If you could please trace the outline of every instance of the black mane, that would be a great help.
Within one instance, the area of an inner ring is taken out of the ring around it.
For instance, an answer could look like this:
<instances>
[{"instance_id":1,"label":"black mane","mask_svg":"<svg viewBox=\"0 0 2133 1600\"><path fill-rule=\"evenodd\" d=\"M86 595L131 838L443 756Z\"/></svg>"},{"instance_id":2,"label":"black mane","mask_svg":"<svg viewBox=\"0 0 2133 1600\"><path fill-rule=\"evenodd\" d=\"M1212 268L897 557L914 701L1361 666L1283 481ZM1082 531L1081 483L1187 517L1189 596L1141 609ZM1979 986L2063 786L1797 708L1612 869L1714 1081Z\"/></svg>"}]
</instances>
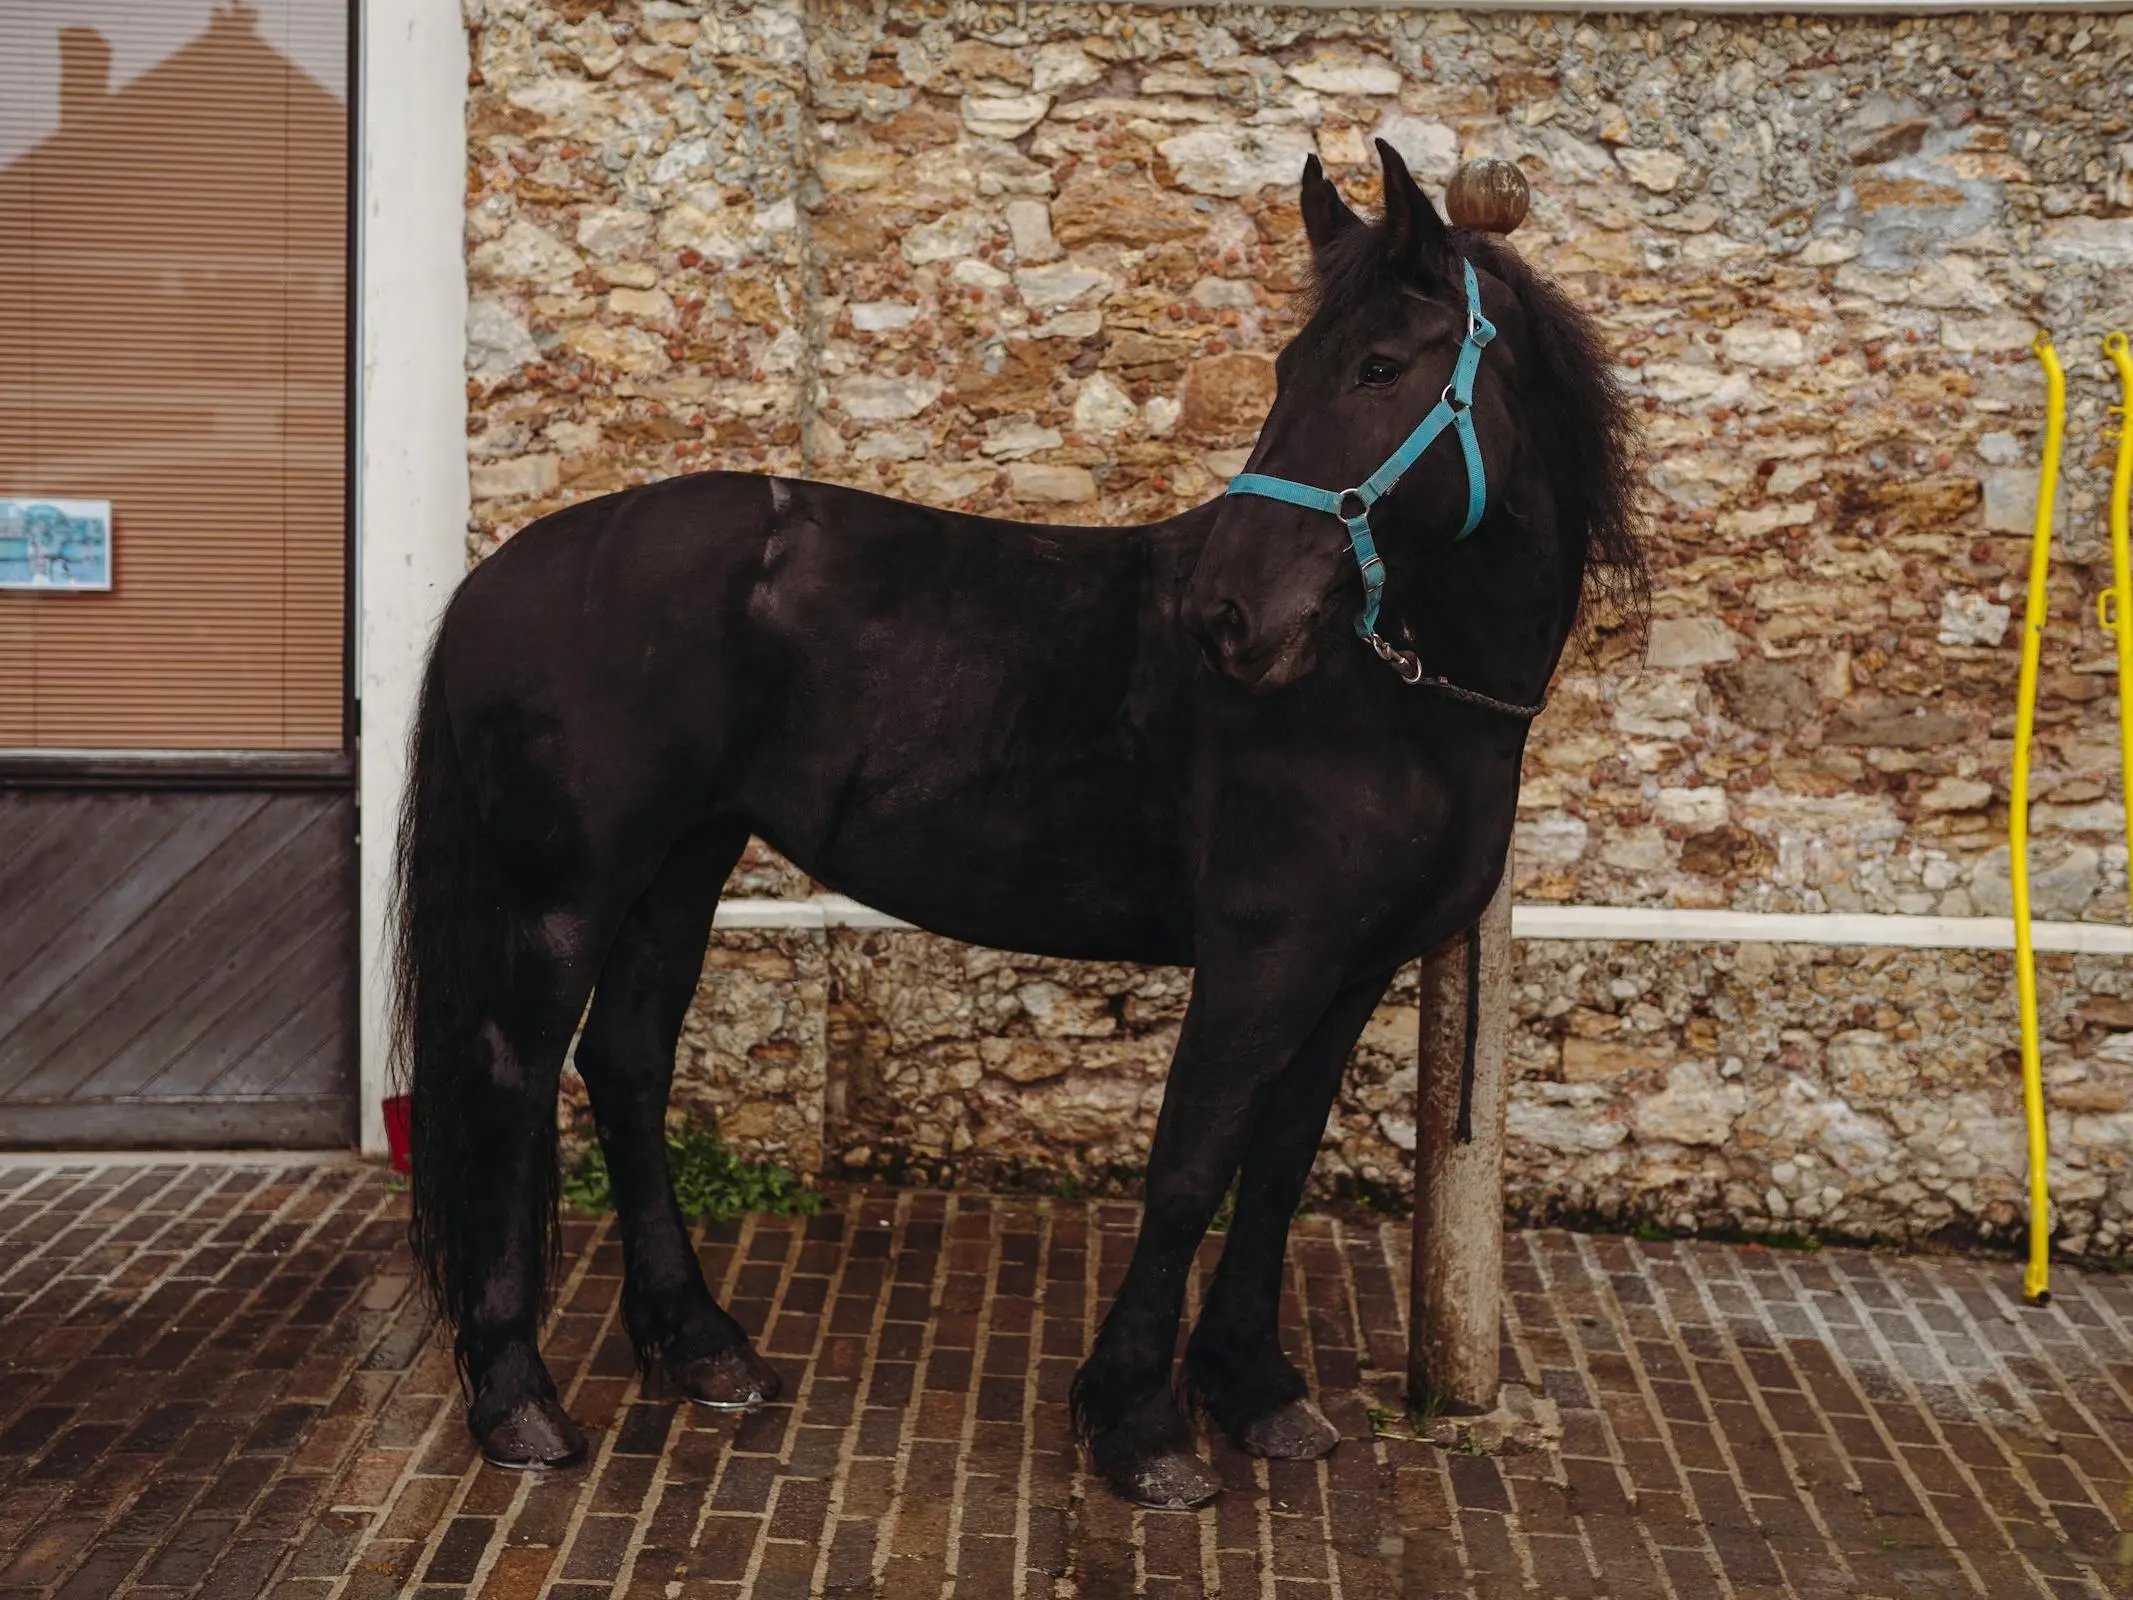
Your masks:
<instances>
[{"instance_id":1,"label":"black mane","mask_svg":"<svg viewBox=\"0 0 2133 1600\"><path fill-rule=\"evenodd\" d=\"M1636 531L1640 493L1635 468L1640 434L1628 400L1614 379L1600 333L1592 318L1497 236L1456 228L1449 230L1455 252L1510 286L1521 303L1543 379L1529 388L1529 418L1542 459L1549 464L1555 504L1584 543L1580 622L1591 625L1596 601L1616 621L1641 627L1649 601L1648 573ZM1348 228L1317 260L1308 308L1350 304L1397 289L1408 273L1387 254L1382 223Z\"/></svg>"}]
</instances>

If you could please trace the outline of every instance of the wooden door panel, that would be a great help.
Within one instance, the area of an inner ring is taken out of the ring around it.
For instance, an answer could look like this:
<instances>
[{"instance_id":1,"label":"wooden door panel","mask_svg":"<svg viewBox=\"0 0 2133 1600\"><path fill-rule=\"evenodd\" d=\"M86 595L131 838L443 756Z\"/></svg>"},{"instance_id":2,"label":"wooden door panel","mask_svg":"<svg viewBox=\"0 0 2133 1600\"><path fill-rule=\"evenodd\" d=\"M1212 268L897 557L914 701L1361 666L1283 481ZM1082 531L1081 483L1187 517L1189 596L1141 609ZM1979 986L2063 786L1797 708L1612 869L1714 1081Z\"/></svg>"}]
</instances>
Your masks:
<instances>
[{"instance_id":1,"label":"wooden door panel","mask_svg":"<svg viewBox=\"0 0 2133 1600\"><path fill-rule=\"evenodd\" d=\"M355 1132L356 968L354 801L346 792L249 792L0 790L0 1041L0 1145L20 1147L148 1145L333 1145L351 1142Z\"/></svg>"}]
</instances>

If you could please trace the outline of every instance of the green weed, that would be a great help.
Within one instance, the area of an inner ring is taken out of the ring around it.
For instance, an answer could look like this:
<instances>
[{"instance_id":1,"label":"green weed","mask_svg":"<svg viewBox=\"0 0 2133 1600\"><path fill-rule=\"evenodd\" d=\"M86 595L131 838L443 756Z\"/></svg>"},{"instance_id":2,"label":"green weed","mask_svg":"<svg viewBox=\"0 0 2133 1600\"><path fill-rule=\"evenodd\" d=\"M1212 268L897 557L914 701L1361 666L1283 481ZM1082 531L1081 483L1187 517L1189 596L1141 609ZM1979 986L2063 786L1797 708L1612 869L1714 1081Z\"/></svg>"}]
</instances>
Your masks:
<instances>
[{"instance_id":1,"label":"green weed","mask_svg":"<svg viewBox=\"0 0 2133 1600\"><path fill-rule=\"evenodd\" d=\"M1209 1231L1215 1233L1226 1233L1233 1224L1238 1192L1238 1181L1233 1179L1209 1225Z\"/></svg>"},{"instance_id":2,"label":"green weed","mask_svg":"<svg viewBox=\"0 0 2133 1600\"><path fill-rule=\"evenodd\" d=\"M1417 1432L1424 1432L1447 1411L1444 1397L1438 1394L1425 1392L1418 1398L1411 1398L1406 1414L1409 1426Z\"/></svg>"},{"instance_id":3,"label":"green weed","mask_svg":"<svg viewBox=\"0 0 2133 1600\"><path fill-rule=\"evenodd\" d=\"M826 1198L778 1164L743 1160L725 1146L715 1126L692 1117L667 1131L666 1146L669 1167L679 1207L686 1217L725 1220L756 1212L778 1215L812 1215L821 1210ZM598 1214L614 1209L612 1184L602 1148L595 1141L562 1183L562 1195L581 1210Z\"/></svg>"}]
</instances>

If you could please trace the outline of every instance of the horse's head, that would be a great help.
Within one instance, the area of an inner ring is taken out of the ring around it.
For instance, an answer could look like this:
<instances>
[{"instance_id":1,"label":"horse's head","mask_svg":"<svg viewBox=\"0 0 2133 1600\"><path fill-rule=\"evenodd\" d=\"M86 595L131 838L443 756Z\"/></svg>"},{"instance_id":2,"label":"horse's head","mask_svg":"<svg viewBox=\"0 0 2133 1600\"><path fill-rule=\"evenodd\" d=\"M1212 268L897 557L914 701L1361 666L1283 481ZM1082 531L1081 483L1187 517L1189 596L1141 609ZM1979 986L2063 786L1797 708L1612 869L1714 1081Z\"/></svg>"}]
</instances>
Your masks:
<instances>
[{"instance_id":1,"label":"horse's head","mask_svg":"<svg viewBox=\"0 0 2133 1600\"><path fill-rule=\"evenodd\" d=\"M1183 618L1216 668L1256 690L1274 690L1311 672L1323 650L1354 648L1374 576L1384 583L1384 609L1373 630L1398 643L1427 645L1451 569L1493 568L1489 609L1544 647L1543 679L1575 624L1584 578L1606 570L1636 593L1642 573L1629 529L1629 420L1587 319L1502 245L1478 233L1448 227L1391 146L1378 141L1384 176L1384 217L1368 224L1347 207L1314 156L1305 164L1300 205L1318 279L1312 315L1276 361L1278 395L1235 492L1224 498L1185 595ZM1438 431L1403 472L1386 466L1439 407ZM1284 502L1373 483L1374 490L1331 506ZM1354 531L1373 541L1384 566L1371 573ZM1478 498L1466 464L1470 443L1483 464ZM1369 500L1368 524L1350 527Z\"/></svg>"}]
</instances>

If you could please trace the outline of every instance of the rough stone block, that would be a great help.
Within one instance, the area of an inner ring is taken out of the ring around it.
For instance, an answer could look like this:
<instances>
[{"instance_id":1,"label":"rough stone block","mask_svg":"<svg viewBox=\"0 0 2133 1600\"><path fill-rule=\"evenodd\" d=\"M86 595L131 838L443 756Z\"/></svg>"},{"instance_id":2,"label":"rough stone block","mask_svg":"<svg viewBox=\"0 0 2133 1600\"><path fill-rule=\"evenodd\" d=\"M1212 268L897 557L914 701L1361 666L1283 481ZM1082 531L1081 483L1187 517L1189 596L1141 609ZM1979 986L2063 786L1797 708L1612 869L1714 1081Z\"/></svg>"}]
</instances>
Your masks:
<instances>
[{"instance_id":1,"label":"rough stone block","mask_svg":"<svg viewBox=\"0 0 2133 1600\"><path fill-rule=\"evenodd\" d=\"M1659 670L1677 669L1735 660L1740 654L1737 638L1721 620L1712 616L1658 618L1651 623L1646 658L1646 665Z\"/></svg>"}]
</instances>

